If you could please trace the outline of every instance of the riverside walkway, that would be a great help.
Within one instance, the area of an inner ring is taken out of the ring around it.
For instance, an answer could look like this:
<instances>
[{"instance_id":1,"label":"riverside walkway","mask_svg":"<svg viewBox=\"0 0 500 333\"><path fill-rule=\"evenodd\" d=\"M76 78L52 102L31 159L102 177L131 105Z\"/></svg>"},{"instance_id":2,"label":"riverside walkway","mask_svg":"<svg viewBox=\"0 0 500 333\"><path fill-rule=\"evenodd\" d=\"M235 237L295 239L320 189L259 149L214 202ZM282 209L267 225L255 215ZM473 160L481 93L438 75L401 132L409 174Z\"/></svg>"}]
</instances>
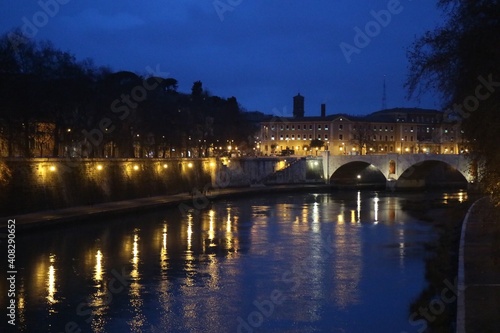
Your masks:
<instances>
[{"instance_id":1,"label":"riverside walkway","mask_svg":"<svg viewBox=\"0 0 500 333\"><path fill-rule=\"evenodd\" d=\"M459 262L458 287L459 294L457 308L457 333L500 333L500 216L494 214L499 212L494 210L487 197L479 200L470 208L463 225L460 245Z\"/></svg>"}]
</instances>

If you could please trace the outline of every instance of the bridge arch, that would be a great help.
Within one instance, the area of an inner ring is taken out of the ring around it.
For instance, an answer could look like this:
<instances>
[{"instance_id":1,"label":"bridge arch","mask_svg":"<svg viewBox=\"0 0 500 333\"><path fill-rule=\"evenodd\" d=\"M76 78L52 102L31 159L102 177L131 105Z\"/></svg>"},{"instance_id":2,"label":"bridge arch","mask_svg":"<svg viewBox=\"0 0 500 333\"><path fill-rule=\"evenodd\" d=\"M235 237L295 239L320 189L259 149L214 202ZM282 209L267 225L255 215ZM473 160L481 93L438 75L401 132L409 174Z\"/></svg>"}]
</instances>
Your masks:
<instances>
[{"instance_id":1,"label":"bridge arch","mask_svg":"<svg viewBox=\"0 0 500 333\"><path fill-rule=\"evenodd\" d=\"M396 185L398 187L433 187L448 186L467 187L469 180L469 174L451 164L449 160L444 160L440 158L432 158L430 159L422 160L412 164L401 170Z\"/></svg>"},{"instance_id":2,"label":"bridge arch","mask_svg":"<svg viewBox=\"0 0 500 333\"><path fill-rule=\"evenodd\" d=\"M375 167L382 172L386 179L395 184L401 175L409 169L417 167L425 161L439 161L444 163L453 167L470 183L474 181L476 176L470 166L469 160L463 154L401 154L393 153L383 154L355 155L330 155L329 152L323 153L324 179L331 179L332 175L340 168L345 165L352 162L364 162Z\"/></svg>"},{"instance_id":3,"label":"bridge arch","mask_svg":"<svg viewBox=\"0 0 500 333\"><path fill-rule=\"evenodd\" d=\"M355 161L351 161L341 165L333 171L330 177L330 184L345 185L370 184L381 184L385 185L387 179L383 172L376 166L366 161L359 160Z\"/></svg>"}]
</instances>

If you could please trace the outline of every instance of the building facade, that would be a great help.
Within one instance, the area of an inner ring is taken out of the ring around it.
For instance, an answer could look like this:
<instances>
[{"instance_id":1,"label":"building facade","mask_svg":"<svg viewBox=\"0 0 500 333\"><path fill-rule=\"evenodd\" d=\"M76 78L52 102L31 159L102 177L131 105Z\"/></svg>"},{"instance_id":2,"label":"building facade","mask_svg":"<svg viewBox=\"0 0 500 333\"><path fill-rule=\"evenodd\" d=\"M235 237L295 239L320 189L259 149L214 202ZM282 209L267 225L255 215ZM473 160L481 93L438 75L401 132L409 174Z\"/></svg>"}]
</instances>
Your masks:
<instances>
[{"instance_id":1,"label":"building facade","mask_svg":"<svg viewBox=\"0 0 500 333\"><path fill-rule=\"evenodd\" d=\"M442 111L412 108L399 108L380 111L363 116L352 116L343 114L327 115L323 104L320 117L279 117L269 118L262 122L260 128L259 147L260 155L266 156L279 155L294 155L305 156L316 155L323 151L328 150L332 155L361 154L411 153L454 154L467 152L467 146L458 122L450 122Z\"/></svg>"}]
</instances>

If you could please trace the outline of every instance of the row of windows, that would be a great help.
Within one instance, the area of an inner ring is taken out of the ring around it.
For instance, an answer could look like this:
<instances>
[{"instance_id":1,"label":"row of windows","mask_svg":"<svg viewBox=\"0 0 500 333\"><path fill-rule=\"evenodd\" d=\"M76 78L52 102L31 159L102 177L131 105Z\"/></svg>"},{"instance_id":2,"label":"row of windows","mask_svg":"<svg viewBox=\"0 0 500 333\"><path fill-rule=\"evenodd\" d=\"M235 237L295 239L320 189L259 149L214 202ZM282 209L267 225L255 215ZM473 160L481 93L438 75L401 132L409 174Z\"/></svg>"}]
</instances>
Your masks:
<instances>
[{"instance_id":1,"label":"row of windows","mask_svg":"<svg viewBox=\"0 0 500 333\"><path fill-rule=\"evenodd\" d=\"M277 128L280 130L313 130L313 125L302 125L281 125L279 126L271 125L271 130L275 130ZM414 132L415 129L417 132L424 132L429 133L435 130L435 128L425 127L426 128L420 126L416 126L416 129L412 126L404 126L404 132ZM373 131L383 131L388 132L386 131L394 132L394 126L373 126ZM319 124L317 126L317 130L329 130L329 126L327 124L323 126ZM455 131L452 129L445 128L443 133L448 133L448 132L452 133ZM343 124L339 124L338 128L341 132L343 129ZM353 125L353 130L356 130L356 125ZM359 129L363 129L362 125Z\"/></svg>"},{"instance_id":2,"label":"row of windows","mask_svg":"<svg viewBox=\"0 0 500 333\"><path fill-rule=\"evenodd\" d=\"M301 136L300 134L296 135L292 134L293 135L280 135L278 140L313 140L313 135L311 134L307 135L305 134ZM375 141L394 141L394 136L373 135L372 140ZM406 136L401 138L401 141L407 141L414 142L414 136ZM318 134L316 139L323 140L321 139L328 140L329 137L326 133L324 136ZM449 141L453 142L455 138L451 137L443 137L444 141ZM344 134L338 134L338 140L344 140ZM272 135L270 140L276 140L276 136ZM267 141L268 137L266 134L263 138Z\"/></svg>"},{"instance_id":3,"label":"row of windows","mask_svg":"<svg viewBox=\"0 0 500 333\"><path fill-rule=\"evenodd\" d=\"M280 140L296 140L294 139L301 140L308 140L306 139L312 140L313 138L312 134L306 135L299 135L295 136L293 133L290 137L287 133L287 135L280 135ZM339 140L344 140L344 138L343 134L339 134L338 137ZM384 136L379 135L381 136L378 136L379 141L383 141ZM373 135L373 141L377 141L377 135ZM322 139L322 138L321 134L317 134L317 139ZM326 133L324 136L324 140L328 140L328 136ZM272 135L270 140L275 140L276 136ZM385 135L385 141L389 141L389 137ZM390 141L394 141L394 136L390 136ZM414 141L414 136L410 136L410 141ZM408 136L404 136L404 141L408 140ZM267 139L267 135L263 138Z\"/></svg>"},{"instance_id":4,"label":"row of windows","mask_svg":"<svg viewBox=\"0 0 500 333\"><path fill-rule=\"evenodd\" d=\"M302 139L300 135L299 136L298 134L296 138L292 133L291 137L288 135L285 136L281 135L280 136L280 140L309 140L307 139L312 140L313 138L311 134L307 135L303 134ZM322 138L321 134L317 134L317 139L321 140ZM324 136L324 140L328 140L328 136L326 133ZM275 135L271 136L271 140L275 140ZM267 139L267 135L265 138Z\"/></svg>"},{"instance_id":5,"label":"row of windows","mask_svg":"<svg viewBox=\"0 0 500 333\"><path fill-rule=\"evenodd\" d=\"M313 125L281 125L279 126L271 125L271 130L276 130L274 129L279 128L279 130L296 130L294 129L301 130L313 130ZM328 130L329 130L329 126L327 125L321 126L323 125L318 124L317 126L317 130L323 130L321 129ZM339 129L342 129L342 125L341 126L340 124Z\"/></svg>"},{"instance_id":6,"label":"row of windows","mask_svg":"<svg viewBox=\"0 0 500 333\"><path fill-rule=\"evenodd\" d=\"M385 126L385 131L387 132L389 129L392 133L394 131L394 127L392 126L390 126L390 128L387 126ZM379 131L383 131L384 130L383 126L379 126ZM373 126L373 130L376 131L377 131L377 126ZM354 129L356 129L355 126Z\"/></svg>"}]
</instances>

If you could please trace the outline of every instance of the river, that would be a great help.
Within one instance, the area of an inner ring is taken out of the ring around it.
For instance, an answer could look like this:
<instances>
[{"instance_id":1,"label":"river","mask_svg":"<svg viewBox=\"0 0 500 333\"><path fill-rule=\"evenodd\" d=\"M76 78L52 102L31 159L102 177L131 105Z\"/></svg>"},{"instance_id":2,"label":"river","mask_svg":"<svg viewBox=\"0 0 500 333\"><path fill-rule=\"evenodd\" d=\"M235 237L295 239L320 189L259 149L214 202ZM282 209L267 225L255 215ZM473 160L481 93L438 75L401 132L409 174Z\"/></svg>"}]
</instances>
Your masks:
<instances>
[{"instance_id":1,"label":"river","mask_svg":"<svg viewBox=\"0 0 500 333\"><path fill-rule=\"evenodd\" d=\"M215 202L202 211L193 210L184 215L177 209L166 208L144 213L93 221L16 236L17 288L17 332L316 332L416 332L416 325L409 320L409 307L426 286L425 271L426 243L437 239L436 231L426 214L415 214L401 208L408 202L419 205L420 200L432 201L445 208L449 200L467 201L466 193L428 193L412 194L364 191L346 191L330 193L269 194Z\"/></svg>"}]
</instances>

